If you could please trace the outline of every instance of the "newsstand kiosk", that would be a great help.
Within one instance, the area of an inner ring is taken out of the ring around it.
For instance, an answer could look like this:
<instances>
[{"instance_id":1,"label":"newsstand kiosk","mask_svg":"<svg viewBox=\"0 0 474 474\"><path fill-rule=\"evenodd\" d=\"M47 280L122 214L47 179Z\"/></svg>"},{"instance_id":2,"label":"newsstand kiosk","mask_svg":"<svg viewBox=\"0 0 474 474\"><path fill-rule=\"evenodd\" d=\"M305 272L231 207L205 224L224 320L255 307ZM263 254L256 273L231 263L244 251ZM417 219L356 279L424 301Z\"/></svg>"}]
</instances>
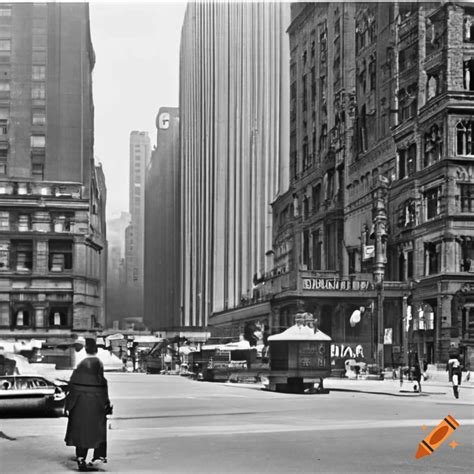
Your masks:
<instances>
[{"instance_id":1,"label":"newsstand kiosk","mask_svg":"<svg viewBox=\"0 0 474 474\"><path fill-rule=\"evenodd\" d=\"M295 317L295 324L283 332L269 337L270 363L269 382L266 390L295 393L329 393L329 390L323 388L323 378L330 376L331 370L330 350L331 338L321 331L313 327L312 315L308 313L298 313ZM319 381L319 387L314 386Z\"/></svg>"}]
</instances>

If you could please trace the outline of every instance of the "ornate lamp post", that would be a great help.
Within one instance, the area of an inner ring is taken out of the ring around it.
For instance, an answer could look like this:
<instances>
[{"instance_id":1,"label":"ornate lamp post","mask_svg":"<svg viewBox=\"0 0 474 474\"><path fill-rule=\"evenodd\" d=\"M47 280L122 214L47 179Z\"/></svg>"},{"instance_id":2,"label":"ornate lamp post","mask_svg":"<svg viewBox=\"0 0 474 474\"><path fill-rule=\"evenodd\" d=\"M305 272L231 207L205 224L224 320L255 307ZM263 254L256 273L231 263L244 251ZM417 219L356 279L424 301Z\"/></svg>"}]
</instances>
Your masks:
<instances>
[{"instance_id":1,"label":"ornate lamp post","mask_svg":"<svg viewBox=\"0 0 474 474\"><path fill-rule=\"evenodd\" d=\"M379 176L378 186L373 193L373 219L375 246L374 252L375 254L373 270L374 281L377 291L377 320L378 324L377 331L377 363L383 372L384 366L384 315L383 311L384 295L384 274L386 262L387 220L387 214L386 205L388 190L388 181L384 176Z\"/></svg>"}]
</instances>

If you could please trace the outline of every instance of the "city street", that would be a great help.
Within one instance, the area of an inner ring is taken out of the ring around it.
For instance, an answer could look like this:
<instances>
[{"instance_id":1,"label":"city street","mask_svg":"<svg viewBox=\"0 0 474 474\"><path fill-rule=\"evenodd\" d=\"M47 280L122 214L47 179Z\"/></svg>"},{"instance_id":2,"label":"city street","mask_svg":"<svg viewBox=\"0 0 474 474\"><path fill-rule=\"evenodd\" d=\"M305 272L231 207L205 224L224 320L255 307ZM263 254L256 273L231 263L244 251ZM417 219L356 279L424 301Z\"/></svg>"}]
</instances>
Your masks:
<instances>
[{"instance_id":1,"label":"city street","mask_svg":"<svg viewBox=\"0 0 474 474\"><path fill-rule=\"evenodd\" d=\"M439 382L424 383L424 394L409 393L410 385L401 393L397 381L356 381L333 379L327 381L326 386L335 390L326 395L301 395L264 392L255 384L217 384L193 381L179 376L109 373L108 377L114 414L109 421L109 463L104 466L103 471L136 473L143 472L210 472L215 473L254 472L467 472L471 470L474 444L474 391L472 384L462 389L460 400L454 399L448 384ZM76 469L73 448L64 446L66 419L25 418L21 419L0 419L0 472L66 472ZM418 460L415 456L419 442L449 413L461 424L449 440L431 455ZM454 440L460 444L454 448L448 444Z\"/></svg>"}]
</instances>

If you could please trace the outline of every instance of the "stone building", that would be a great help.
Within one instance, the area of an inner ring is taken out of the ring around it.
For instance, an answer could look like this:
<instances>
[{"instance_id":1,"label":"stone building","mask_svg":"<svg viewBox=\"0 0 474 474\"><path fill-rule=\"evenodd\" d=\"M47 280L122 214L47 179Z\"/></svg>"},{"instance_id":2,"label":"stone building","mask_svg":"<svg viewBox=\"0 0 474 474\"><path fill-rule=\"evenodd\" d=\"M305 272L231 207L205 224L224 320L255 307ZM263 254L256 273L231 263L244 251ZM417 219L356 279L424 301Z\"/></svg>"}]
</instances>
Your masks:
<instances>
[{"instance_id":1,"label":"stone building","mask_svg":"<svg viewBox=\"0 0 474 474\"><path fill-rule=\"evenodd\" d=\"M473 228L470 216L471 176L469 161L472 151L473 87L471 81L473 50L472 7L466 3L347 3L293 5L290 29L290 162L291 176L290 189L274 202L274 239L275 267L267 279L273 285L272 314L273 331L290 325L290 316L298 309L314 313L322 330L333 336L333 360L362 351L368 362L385 360L386 365L402 362L410 349L429 362L445 363L452 346L458 347L472 360L472 302L471 243Z\"/></svg>"},{"instance_id":2,"label":"stone building","mask_svg":"<svg viewBox=\"0 0 474 474\"><path fill-rule=\"evenodd\" d=\"M95 331L104 325L106 254L105 214L106 191L102 168L93 163L93 129L92 72L95 60L89 29L89 13L87 4L1 3L0 8L0 337L19 338L39 337L43 339L66 337L77 331Z\"/></svg>"}]
</instances>

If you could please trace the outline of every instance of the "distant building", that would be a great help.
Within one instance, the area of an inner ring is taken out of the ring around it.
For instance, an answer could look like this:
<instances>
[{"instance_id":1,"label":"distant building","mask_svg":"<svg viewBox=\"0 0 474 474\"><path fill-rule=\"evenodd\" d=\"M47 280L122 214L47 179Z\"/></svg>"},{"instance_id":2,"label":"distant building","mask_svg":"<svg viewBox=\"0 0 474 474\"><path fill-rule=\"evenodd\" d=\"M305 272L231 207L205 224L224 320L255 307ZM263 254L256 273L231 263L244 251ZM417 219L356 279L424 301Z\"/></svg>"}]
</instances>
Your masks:
<instances>
[{"instance_id":1,"label":"distant building","mask_svg":"<svg viewBox=\"0 0 474 474\"><path fill-rule=\"evenodd\" d=\"M157 132L157 144L146 171L145 202L145 257L144 268L145 276L144 299L144 321L147 327L154 330L167 331L181 328L182 324L180 304L181 247L180 172L179 149L179 110L176 108L160 107L156 120Z\"/></svg>"},{"instance_id":2,"label":"distant building","mask_svg":"<svg viewBox=\"0 0 474 474\"><path fill-rule=\"evenodd\" d=\"M289 23L289 4L287 3L192 3L188 5L182 30L180 68L180 99L182 214L182 324L192 326L213 326L213 332L238 336L246 322L257 320L269 321L270 307L263 280L266 273L272 266L272 220L271 203L286 184L288 173L288 42L285 31Z\"/></svg>"},{"instance_id":3,"label":"distant building","mask_svg":"<svg viewBox=\"0 0 474 474\"><path fill-rule=\"evenodd\" d=\"M107 220L107 227L108 255L107 290L107 327L111 327L114 321L119 321L128 316L128 304L126 288L125 267L125 230L130 222L130 214L127 212L121 212L120 216Z\"/></svg>"},{"instance_id":4,"label":"distant building","mask_svg":"<svg viewBox=\"0 0 474 474\"><path fill-rule=\"evenodd\" d=\"M105 322L106 231L105 222L106 187L102 168L93 164L93 130L92 71L95 60L89 29L88 4L2 3L0 7L0 298L0 337L29 338L69 337L73 332L98 330Z\"/></svg>"},{"instance_id":5,"label":"distant building","mask_svg":"<svg viewBox=\"0 0 474 474\"><path fill-rule=\"evenodd\" d=\"M130 314L127 316L143 318L143 296L144 274L144 223L145 201L145 176L146 170L150 157L150 140L147 132L132 131L130 135L129 200L129 210L131 217L131 222L129 227L126 231L126 246L125 263L128 298L131 303Z\"/></svg>"}]
</instances>

